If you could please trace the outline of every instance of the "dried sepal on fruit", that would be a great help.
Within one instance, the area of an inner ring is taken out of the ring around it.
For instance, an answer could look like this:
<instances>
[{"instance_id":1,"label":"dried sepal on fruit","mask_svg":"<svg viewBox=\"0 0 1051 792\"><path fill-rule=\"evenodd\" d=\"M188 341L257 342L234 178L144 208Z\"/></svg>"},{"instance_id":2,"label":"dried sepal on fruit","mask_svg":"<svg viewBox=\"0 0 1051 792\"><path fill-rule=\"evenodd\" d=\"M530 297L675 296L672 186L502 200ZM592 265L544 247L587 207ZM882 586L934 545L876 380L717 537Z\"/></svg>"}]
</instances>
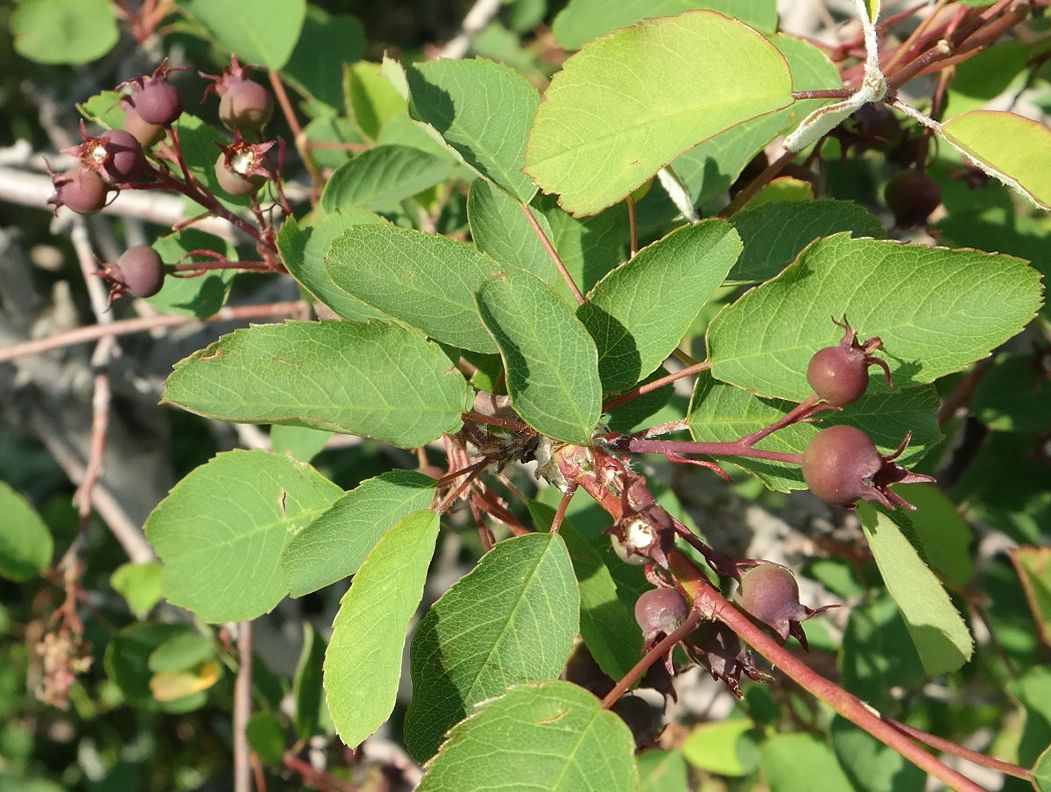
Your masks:
<instances>
[{"instance_id":1,"label":"dried sepal on fruit","mask_svg":"<svg viewBox=\"0 0 1051 792\"><path fill-rule=\"evenodd\" d=\"M871 354L883 346L880 338L874 337L862 342L858 340L857 333L844 315L842 322L832 320L845 331L839 345L824 348L815 353L808 366L807 375L808 382L817 396L830 405L840 407L853 403L866 392L869 380L868 367L874 365L881 367L889 387L893 385L890 369L886 361Z\"/></svg>"},{"instance_id":2,"label":"dried sepal on fruit","mask_svg":"<svg viewBox=\"0 0 1051 792\"><path fill-rule=\"evenodd\" d=\"M231 196L243 196L255 193L272 175L272 170L266 154L275 144L275 140L256 144L246 143L238 130L232 144L220 147L220 153L215 166L215 174L220 187Z\"/></svg>"},{"instance_id":3,"label":"dried sepal on fruit","mask_svg":"<svg viewBox=\"0 0 1051 792\"><path fill-rule=\"evenodd\" d=\"M793 573L788 568L770 561L746 561L738 564L741 575L736 601L748 613L771 628L783 644L790 634L797 638L805 650L809 647L801 623L826 610L836 606L832 604L813 610L800 602L798 584Z\"/></svg>"},{"instance_id":4,"label":"dried sepal on fruit","mask_svg":"<svg viewBox=\"0 0 1051 792\"><path fill-rule=\"evenodd\" d=\"M110 184L121 185L136 181L146 168L146 159L140 142L133 134L121 129L107 130L97 136L89 134L82 120L80 126L82 142L63 151L77 158L84 168L94 171Z\"/></svg>"},{"instance_id":5,"label":"dried sepal on fruit","mask_svg":"<svg viewBox=\"0 0 1051 792\"><path fill-rule=\"evenodd\" d=\"M262 85L248 78L248 67L242 66L233 54L230 66L224 69L221 75L211 75L200 73L202 77L211 81L206 90L206 95L212 91L220 97L219 119L230 131L239 131L244 135L254 134L270 120L273 112L273 99L269 91Z\"/></svg>"},{"instance_id":6,"label":"dried sepal on fruit","mask_svg":"<svg viewBox=\"0 0 1051 792\"><path fill-rule=\"evenodd\" d=\"M713 679L723 682L733 695L738 698L742 697L740 682L742 674L756 682L769 682L772 678L757 667L750 653L742 644L736 633L723 623L718 621L705 621L693 630L684 643L690 656L710 673Z\"/></svg>"},{"instance_id":7,"label":"dried sepal on fruit","mask_svg":"<svg viewBox=\"0 0 1051 792\"><path fill-rule=\"evenodd\" d=\"M822 430L809 443L802 455L802 474L809 489L819 498L827 503L850 506L860 499L872 501L891 509L898 507L914 510L913 506L888 488L890 484L928 482L935 480L931 476L910 472L896 463L912 439L910 431L895 452L883 457L865 431L849 425L838 425Z\"/></svg>"}]
</instances>

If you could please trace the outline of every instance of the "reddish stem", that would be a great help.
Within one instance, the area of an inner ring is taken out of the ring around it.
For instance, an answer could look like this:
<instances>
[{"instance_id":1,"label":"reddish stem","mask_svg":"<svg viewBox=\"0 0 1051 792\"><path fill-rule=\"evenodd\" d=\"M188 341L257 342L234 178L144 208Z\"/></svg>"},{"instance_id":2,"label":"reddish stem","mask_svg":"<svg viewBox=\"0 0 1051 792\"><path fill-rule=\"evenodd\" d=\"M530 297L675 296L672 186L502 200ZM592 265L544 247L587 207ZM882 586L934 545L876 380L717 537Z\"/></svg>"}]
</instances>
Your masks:
<instances>
[{"instance_id":1,"label":"reddish stem","mask_svg":"<svg viewBox=\"0 0 1051 792\"><path fill-rule=\"evenodd\" d=\"M768 451L753 448L745 444L743 440L731 442L706 442L654 440L630 437L623 437L615 441L615 445L635 453L651 453L665 455L678 455L695 454L718 457L740 457L782 462L800 465L803 455L796 453Z\"/></svg>"},{"instance_id":2,"label":"reddish stem","mask_svg":"<svg viewBox=\"0 0 1051 792\"><path fill-rule=\"evenodd\" d=\"M586 300L573 279L560 255L537 221L528 205L520 202L521 209L539 240L578 304L583 304Z\"/></svg>"},{"instance_id":3,"label":"reddish stem","mask_svg":"<svg viewBox=\"0 0 1051 792\"><path fill-rule=\"evenodd\" d=\"M974 763L1023 780L1029 781L1031 777L1030 771L1025 768L994 758L966 748L953 742L884 716L883 720L914 739L935 749L949 753Z\"/></svg>"},{"instance_id":4,"label":"reddish stem","mask_svg":"<svg viewBox=\"0 0 1051 792\"><path fill-rule=\"evenodd\" d=\"M711 368L711 364L707 360L689 366L677 372L672 373L653 381L640 385L609 400L603 406L603 411L608 412L630 401L659 389L669 384L686 377L698 374Z\"/></svg>"}]
</instances>

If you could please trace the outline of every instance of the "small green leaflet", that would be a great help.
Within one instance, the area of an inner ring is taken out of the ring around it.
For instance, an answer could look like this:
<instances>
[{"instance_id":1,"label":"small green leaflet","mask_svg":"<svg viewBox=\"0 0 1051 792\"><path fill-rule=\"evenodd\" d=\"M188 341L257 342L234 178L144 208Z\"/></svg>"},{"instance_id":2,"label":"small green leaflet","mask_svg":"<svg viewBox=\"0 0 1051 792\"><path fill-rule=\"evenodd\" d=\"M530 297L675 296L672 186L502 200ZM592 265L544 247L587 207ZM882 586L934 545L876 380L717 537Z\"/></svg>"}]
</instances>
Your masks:
<instances>
[{"instance_id":1,"label":"small green leaflet","mask_svg":"<svg viewBox=\"0 0 1051 792\"><path fill-rule=\"evenodd\" d=\"M633 755L634 742L629 728L616 714L603 709L599 700L583 689L564 681L553 681L538 685L523 685L512 688L501 697L486 702L453 729L437 755L428 764L418 792L480 792L497 789L526 789L542 792L635 792L639 784Z\"/></svg>"},{"instance_id":2,"label":"small green leaflet","mask_svg":"<svg viewBox=\"0 0 1051 792\"><path fill-rule=\"evenodd\" d=\"M511 685L557 678L564 667L578 631L579 597L573 567L565 543L558 534L534 533L501 541L480 560L476 568L450 588L427 612L417 629L412 642L411 657L413 696L405 721L405 741L412 755L422 761L433 754L446 731L470 712L472 705L502 693Z\"/></svg>"},{"instance_id":3,"label":"small green leaflet","mask_svg":"<svg viewBox=\"0 0 1051 792\"><path fill-rule=\"evenodd\" d=\"M750 291L720 313L708 328L707 339L714 377L764 396L800 401L811 393L806 377L808 361L818 349L838 343L843 333L831 320L846 315L863 339L880 336L897 388L929 382L964 368L1016 334L1032 319L1042 302L1040 274L1020 258L969 250L957 250L864 239L838 234L815 241L783 273Z\"/></svg>"},{"instance_id":4,"label":"small green leaflet","mask_svg":"<svg viewBox=\"0 0 1051 792\"><path fill-rule=\"evenodd\" d=\"M760 750L760 764L762 775L772 792L842 792L852 788L832 752L825 743L808 734L778 734L762 743Z\"/></svg>"},{"instance_id":5,"label":"small green leaflet","mask_svg":"<svg viewBox=\"0 0 1051 792\"><path fill-rule=\"evenodd\" d=\"M146 535L163 562L162 587L170 602L189 609L204 621L221 622L251 619L269 611L288 593L280 567L281 554L292 536L326 510L343 491L308 465L278 453L239 450L220 454L182 479L150 514L145 525Z\"/></svg>"},{"instance_id":6,"label":"small green leaflet","mask_svg":"<svg viewBox=\"0 0 1051 792\"><path fill-rule=\"evenodd\" d=\"M476 297L479 314L499 349L507 376L508 391L515 409L523 419L540 433L552 438L579 445L587 445L600 417L602 390L598 366L598 354L592 337L567 304L549 287L529 273L519 272L492 279L479 290Z\"/></svg>"},{"instance_id":7,"label":"small green leaflet","mask_svg":"<svg viewBox=\"0 0 1051 792\"><path fill-rule=\"evenodd\" d=\"M367 436L407 448L417 447L461 426L460 414L468 407L469 387L461 374L452 365L440 348L409 329L377 322L290 322L239 329L177 364L165 385L164 400L198 414L229 421L295 425Z\"/></svg>"},{"instance_id":8,"label":"small green leaflet","mask_svg":"<svg viewBox=\"0 0 1051 792\"><path fill-rule=\"evenodd\" d=\"M0 523L0 576L16 582L23 582L40 574L51 562L53 551L53 541L50 530L29 502L5 482L0 481L0 514L4 515Z\"/></svg>"},{"instance_id":9,"label":"small green leaflet","mask_svg":"<svg viewBox=\"0 0 1051 792\"><path fill-rule=\"evenodd\" d=\"M694 766L715 774L731 777L743 777L753 772L758 764L758 752L757 745L761 736L750 719L732 718L724 721L701 724L691 732L681 747L687 761Z\"/></svg>"},{"instance_id":10,"label":"small green leaflet","mask_svg":"<svg viewBox=\"0 0 1051 792\"><path fill-rule=\"evenodd\" d=\"M478 249L502 264L529 271L551 286L559 279L558 273L549 256L525 215L521 202L484 180L479 179L472 183L468 196L467 208L471 237ZM530 211L549 240L553 239L553 233L545 216L538 210L530 207Z\"/></svg>"},{"instance_id":11,"label":"small green leaflet","mask_svg":"<svg viewBox=\"0 0 1051 792\"><path fill-rule=\"evenodd\" d=\"M701 142L743 122L791 104L792 82L786 60L760 33L735 20L707 11L694 11L671 17L647 20L591 42L565 62L551 82L536 117L526 154L526 171L545 192L561 193L560 204L575 215L591 215L624 198L677 156ZM742 72L749 75L747 82L737 79Z\"/></svg>"},{"instance_id":12,"label":"small green leaflet","mask_svg":"<svg viewBox=\"0 0 1051 792\"><path fill-rule=\"evenodd\" d=\"M419 149L398 145L382 145L365 151L337 168L328 182L322 195L322 207L327 211L354 207L373 210L393 210L402 201L448 179L454 168L453 160L440 158Z\"/></svg>"},{"instance_id":13,"label":"small green leaflet","mask_svg":"<svg viewBox=\"0 0 1051 792\"><path fill-rule=\"evenodd\" d=\"M334 621L332 637L324 660L324 686L327 705L337 732L347 746L357 746L387 720L393 710L400 676L402 656L409 622L419 604L439 529L439 517L434 511L422 510L408 515L381 538L358 571Z\"/></svg>"},{"instance_id":14,"label":"small green leaflet","mask_svg":"<svg viewBox=\"0 0 1051 792\"><path fill-rule=\"evenodd\" d=\"M295 712L293 723L297 736L306 741L314 735L331 732L331 720L323 695L323 663L328 644L323 637L316 632L310 622L303 622L303 647L296 666L292 690L295 701Z\"/></svg>"},{"instance_id":15,"label":"small green leaflet","mask_svg":"<svg viewBox=\"0 0 1051 792\"><path fill-rule=\"evenodd\" d=\"M184 13L201 23L216 42L237 54L242 63L263 65L270 69L281 69L288 63L302 30L307 8L306 0L252 0L251 4L239 0L178 0L177 4Z\"/></svg>"},{"instance_id":16,"label":"small green leaflet","mask_svg":"<svg viewBox=\"0 0 1051 792\"><path fill-rule=\"evenodd\" d=\"M871 550L889 591L902 613L927 675L932 676L957 670L969 660L973 651L973 640L966 625L939 581L898 525L892 518L864 503L858 505L858 514Z\"/></svg>"}]
</instances>

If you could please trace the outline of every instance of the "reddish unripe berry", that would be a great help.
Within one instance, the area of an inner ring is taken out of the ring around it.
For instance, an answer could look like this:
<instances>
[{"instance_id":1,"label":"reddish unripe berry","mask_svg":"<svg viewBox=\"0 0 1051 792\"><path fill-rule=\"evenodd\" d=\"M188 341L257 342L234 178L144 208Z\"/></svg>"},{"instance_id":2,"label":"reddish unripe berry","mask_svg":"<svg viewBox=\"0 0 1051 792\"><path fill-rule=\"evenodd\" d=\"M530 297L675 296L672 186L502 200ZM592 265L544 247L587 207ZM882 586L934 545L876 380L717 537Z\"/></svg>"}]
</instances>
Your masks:
<instances>
[{"instance_id":1,"label":"reddish unripe berry","mask_svg":"<svg viewBox=\"0 0 1051 792\"><path fill-rule=\"evenodd\" d=\"M273 101L269 92L261 84L249 79L232 80L218 89L220 97L219 118L228 129L239 130L246 135L256 132L270 120L273 112Z\"/></svg>"},{"instance_id":2,"label":"reddish unripe berry","mask_svg":"<svg viewBox=\"0 0 1051 792\"><path fill-rule=\"evenodd\" d=\"M659 634L668 635L675 631L688 618L689 606L685 599L675 588L658 588L644 592L637 601L634 610L635 618L641 629L646 643L654 642Z\"/></svg>"},{"instance_id":3,"label":"reddish unripe berry","mask_svg":"<svg viewBox=\"0 0 1051 792\"><path fill-rule=\"evenodd\" d=\"M129 103L125 102L125 115L123 128L136 138L144 149L152 146L164 137L165 129L163 125L149 123L143 120L134 107Z\"/></svg>"},{"instance_id":4,"label":"reddish unripe berry","mask_svg":"<svg viewBox=\"0 0 1051 792\"><path fill-rule=\"evenodd\" d=\"M105 154L102 159L101 170L103 177L112 183L119 184L134 181L147 166L141 142L131 133L122 129L111 129L101 134Z\"/></svg>"},{"instance_id":5,"label":"reddish unripe berry","mask_svg":"<svg viewBox=\"0 0 1051 792\"><path fill-rule=\"evenodd\" d=\"M151 247L143 245L129 248L120 256L110 277L134 296L142 298L149 297L159 292L163 285L165 273L165 267L159 254Z\"/></svg>"},{"instance_id":6,"label":"reddish unripe berry","mask_svg":"<svg viewBox=\"0 0 1051 792\"><path fill-rule=\"evenodd\" d=\"M865 356L862 350L848 347L837 346L821 349L815 354L808 365L807 379L814 392L827 403L834 406L843 406L854 402L865 393L869 380Z\"/></svg>"},{"instance_id":7,"label":"reddish unripe berry","mask_svg":"<svg viewBox=\"0 0 1051 792\"><path fill-rule=\"evenodd\" d=\"M903 228L925 225L930 214L937 208L941 201L941 188L927 172L912 168L895 173L888 182L884 191L885 202L894 214L896 225Z\"/></svg>"},{"instance_id":8,"label":"reddish unripe berry","mask_svg":"<svg viewBox=\"0 0 1051 792\"><path fill-rule=\"evenodd\" d=\"M799 602L799 588L794 576L790 570L778 564L763 561L743 572L737 597L742 607L755 618L771 627L783 642L792 630L792 622L801 622L813 613Z\"/></svg>"},{"instance_id":9,"label":"reddish unripe berry","mask_svg":"<svg viewBox=\"0 0 1051 792\"><path fill-rule=\"evenodd\" d=\"M873 479L883 465L883 460L875 445L865 432L852 426L840 425L827 428L816 435L804 450L802 461L802 474L809 488L818 498L828 503L843 505L850 505L860 498L870 495L873 489Z\"/></svg>"},{"instance_id":10,"label":"reddish unripe berry","mask_svg":"<svg viewBox=\"0 0 1051 792\"><path fill-rule=\"evenodd\" d=\"M183 105L178 89L167 80L166 72L161 74L144 78L139 89L131 95L130 100L142 120L149 124L168 126L176 121L182 113Z\"/></svg>"},{"instance_id":11,"label":"reddish unripe berry","mask_svg":"<svg viewBox=\"0 0 1051 792\"><path fill-rule=\"evenodd\" d=\"M107 200L108 186L97 172L84 166L79 166L63 174L52 174L52 182L56 192L47 201L56 207L66 206L73 211L85 215L94 214L103 208Z\"/></svg>"},{"instance_id":12,"label":"reddish unripe berry","mask_svg":"<svg viewBox=\"0 0 1051 792\"><path fill-rule=\"evenodd\" d=\"M257 174L243 175L235 170L236 166L228 163L225 154L220 154L215 166L215 174L220 187L228 194L232 196L243 196L255 193L266 181L265 177Z\"/></svg>"}]
</instances>

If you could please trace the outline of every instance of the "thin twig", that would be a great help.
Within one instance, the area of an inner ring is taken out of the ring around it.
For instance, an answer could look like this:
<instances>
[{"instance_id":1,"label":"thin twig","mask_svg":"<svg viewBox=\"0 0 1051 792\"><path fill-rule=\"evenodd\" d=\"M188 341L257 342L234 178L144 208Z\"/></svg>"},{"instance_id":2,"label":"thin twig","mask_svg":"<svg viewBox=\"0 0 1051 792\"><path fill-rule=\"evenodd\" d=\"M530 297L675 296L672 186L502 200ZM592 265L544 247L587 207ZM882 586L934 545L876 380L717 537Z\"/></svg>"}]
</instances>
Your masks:
<instances>
[{"instance_id":1,"label":"thin twig","mask_svg":"<svg viewBox=\"0 0 1051 792\"><path fill-rule=\"evenodd\" d=\"M577 286L557 250L536 219L528 205L521 203L520 207L536 235L578 304L583 304L586 300Z\"/></svg>"},{"instance_id":2,"label":"thin twig","mask_svg":"<svg viewBox=\"0 0 1051 792\"><path fill-rule=\"evenodd\" d=\"M603 406L603 412L609 412L625 403L657 390L683 378L698 374L711 368L711 364L707 361L696 363L678 371L644 384L640 385L609 400Z\"/></svg>"},{"instance_id":3,"label":"thin twig","mask_svg":"<svg viewBox=\"0 0 1051 792\"><path fill-rule=\"evenodd\" d=\"M953 742L884 716L883 720L914 739L933 748L959 757L971 762L1010 776L1029 781L1031 777L1030 771L1025 768L991 757L964 747Z\"/></svg>"},{"instance_id":4,"label":"thin twig","mask_svg":"<svg viewBox=\"0 0 1051 792\"><path fill-rule=\"evenodd\" d=\"M252 622L247 620L238 623L238 669L235 682L233 712L234 774L234 792L252 792L251 752L246 731L252 708Z\"/></svg>"}]
</instances>

